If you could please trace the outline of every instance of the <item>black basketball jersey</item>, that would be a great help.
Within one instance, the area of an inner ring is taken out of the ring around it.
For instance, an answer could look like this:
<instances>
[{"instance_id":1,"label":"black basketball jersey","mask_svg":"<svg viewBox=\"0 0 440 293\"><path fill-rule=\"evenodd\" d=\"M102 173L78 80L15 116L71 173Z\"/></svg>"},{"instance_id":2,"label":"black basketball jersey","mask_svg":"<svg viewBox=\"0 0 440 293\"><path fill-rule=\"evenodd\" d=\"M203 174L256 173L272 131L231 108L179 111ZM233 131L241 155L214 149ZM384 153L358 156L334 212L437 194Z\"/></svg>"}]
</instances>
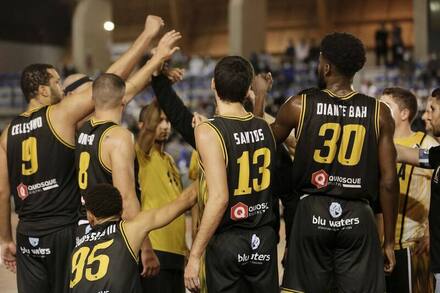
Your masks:
<instances>
[{"instance_id":1,"label":"black basketball jersey","mask_svg":"<svg viewBox=\"0 0 440 293\"><path fill-rule=\"evenodd\" d=\"M317 194L326 195L348 199L360 199L375 200L378 194L378 181L379 177L378 154L379 116L380 102L374 98L354 92L343 97L337 96L328 90L311 89L302 94L302 110L297 132L298 142L296 148L296 155L294 160L293 179L293 185L300 194Z\"/></svg>"},{"instance_id":2,"label":"black basketball jersey","mask_svg":"<svg viewBox=\"0 0 440 293\"><path fill-rule=\"evenodd\" d=\"M272 133L268 125L263 119L257 118L250 114L242 117L216 116L212 119L206 122L217 134L222 147L226 163L227 179L229 195L229 200L228 207L216 232L217 233L224 231L232 227L247 228L252 229L268 224L273 224L274 219L273 210L273 202L270 185L275 155L276 147Z\"/></svg>"},{"instance_id":3,"label":"black basketball jersey","mask_svg":"<svg viewBox=\"0 0 440 293\"><path fill-rule=\"evenodd\" d=\"M105 183L113 185L112 176L112 170L103 163L101 155L102 149L102 142L108 132L113 128L119 125L111 121L96 121L92 118L85 123L77 132L76 139L77 146L75 152L75 157L78 183L81 193L85 192L87 188L97 184ZM139 185L137 180L138 168L137 160L135 160L134 165L136 191L138 198L140 193L139 189ZM83 219L86 214L83 206L81 209L80 215Z\"/></svg>"},{"instance_id":4,"label":"black basketball jersey","mask_svg":"<svg viewBox=\"0 0 440 293\"><path fill-rule=\"evenodd\" d=\"M70 278L69 285L71 293L96 292L127 293L133 293L142 292L140 277L138 266L138 255L131 248L126 238L124 230L124 221L111 221L95 226L86 234L78 239L76 246L72 253Z\"/></svg>"},{"instance_id":5,"label":"black basketball jersey","mask_svg":"<svg viewBox=\"0 0 440 293\"><path fill-rule=\"evenodd\" d=\"M14 198L16 212L20 219L17 229L20 234L38 236L53 232L77 221L77 212L80 202L79 193L75 179L74 147L63 141L54 130L48 118L51 110L51 106L46 106L22 114L13 119L8 129L7 148L7 162L8 166L10 190Z\"/></svg>"}]
</instances>

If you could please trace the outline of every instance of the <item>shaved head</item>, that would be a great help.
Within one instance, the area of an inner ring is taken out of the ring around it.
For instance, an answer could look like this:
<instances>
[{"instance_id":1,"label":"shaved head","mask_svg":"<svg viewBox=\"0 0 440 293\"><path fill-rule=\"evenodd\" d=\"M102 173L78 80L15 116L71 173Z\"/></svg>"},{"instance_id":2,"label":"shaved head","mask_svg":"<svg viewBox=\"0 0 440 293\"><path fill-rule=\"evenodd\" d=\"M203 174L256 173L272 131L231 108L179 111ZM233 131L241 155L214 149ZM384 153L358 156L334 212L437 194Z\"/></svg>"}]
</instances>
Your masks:
<instances>
[{"instance_id":1,"label":"shaved head","mask_svg":"<svg viewBox=\"0 0 440 293\"><path fill-rule=\"evenodd\" d=\"M118 75L108 73L104 73L99 76L93 83L92 90L92 95L95 102L95 108L102 109L109 109L121 106L123 95L124 97L125 92L125 82Z\"/></svg>"},{"instance_id":2,"label":"shaved head","mask_svg":"<svg viewBox=\"0 0 440 293\"><path fill-rule=\"evenodd\" d=\"M87 75L79 73L75 74L70 75L64 79L62 86L65 93L65 95L67 95L75 92L79 92L83 90L87 87L88 83L92 81Z\"/></svg>"}]
</instances>

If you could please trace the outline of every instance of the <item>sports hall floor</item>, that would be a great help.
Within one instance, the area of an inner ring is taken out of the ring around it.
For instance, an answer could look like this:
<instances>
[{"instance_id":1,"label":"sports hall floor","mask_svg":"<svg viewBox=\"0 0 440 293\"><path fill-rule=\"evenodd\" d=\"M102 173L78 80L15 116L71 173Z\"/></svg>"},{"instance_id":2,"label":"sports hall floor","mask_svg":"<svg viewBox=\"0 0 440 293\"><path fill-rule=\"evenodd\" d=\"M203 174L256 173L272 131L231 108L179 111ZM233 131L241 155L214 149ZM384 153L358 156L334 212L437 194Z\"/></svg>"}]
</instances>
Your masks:
<instances>
[{"instance_id":1,"label":"sports hall floor","mask_svg":"<svg viewBox=\"0 0 440 293\"><path fill-rule=\"evenodd\" d=\"M17 291L16 285L15 274L8 271L1 265L0 268L0 293L16 293ZM281 264L280 266L281 259L284 253L285 240L284 231L284 223L282 220L281 227L281 231L280 235L281 240L278 246L278 254L279 274L281 278L282 272L283 270ZM17 218L14 213L12 221L13 225L13 230L14 232L17 222ZM190 239L190 235L191 234L187 233L187 240L189 244ZM190 218L187 218L187 227L190 223ZM189 231L189 229L186 230Z\"/></svg>"}]
</instances>

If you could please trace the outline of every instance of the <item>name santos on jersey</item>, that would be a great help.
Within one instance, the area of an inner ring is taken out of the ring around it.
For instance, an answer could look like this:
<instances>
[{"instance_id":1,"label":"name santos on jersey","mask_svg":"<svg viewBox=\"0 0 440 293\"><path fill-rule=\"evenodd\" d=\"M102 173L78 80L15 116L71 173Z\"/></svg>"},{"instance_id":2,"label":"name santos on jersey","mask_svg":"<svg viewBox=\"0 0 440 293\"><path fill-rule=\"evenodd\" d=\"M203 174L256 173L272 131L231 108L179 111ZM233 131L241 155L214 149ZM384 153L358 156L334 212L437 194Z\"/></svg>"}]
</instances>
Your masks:
<instances>
[{"instance_id":1,"label":"name santos on jersey","mask_svg":"<svg viewBox=\"0 0 440 293\"><path fill-rule=\"evenodd\" d=\"M265 138L264 135L262 128L250 131L237 132L233 133L236 145L247 144L253 143L261 141L264 141Z\"/></svg>"}]
</instances>

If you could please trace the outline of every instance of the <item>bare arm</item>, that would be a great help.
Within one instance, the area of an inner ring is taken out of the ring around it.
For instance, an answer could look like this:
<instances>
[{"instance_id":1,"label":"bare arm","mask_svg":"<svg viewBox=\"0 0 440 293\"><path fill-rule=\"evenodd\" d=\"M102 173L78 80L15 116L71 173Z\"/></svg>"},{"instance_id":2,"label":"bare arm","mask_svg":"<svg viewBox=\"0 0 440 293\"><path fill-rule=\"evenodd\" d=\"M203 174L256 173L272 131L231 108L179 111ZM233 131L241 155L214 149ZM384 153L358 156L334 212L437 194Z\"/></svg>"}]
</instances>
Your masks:
<instances>
[{"instance_id":1,"label":"bare arm","mask_svg":"<svg viewBox=\"0 0 440 293\"><path fill-rule=\"evenodd\" d=\"M105 140L103 148L104 152L109 154L109 158L112 174L113 185L120 191L123 202L123 212L122 219L133 219L140 210L139 202L136 195L135 186L134 165L135 155L133 135L129 131L121 127L116 127L110 131L109 138Z\"/></svg>"},{"instance_id":2,"label":"bare arm","mask_svg":"<svg viewBox=\"0 0 440 293\"><path fill-rule=\"evenodd\" d=\"M383 212L384 234L385 266L385 272L391 272L395 265L394 253L395 227L397 215L399 188L395 165L396 163L396 152L393 141L394 131L394 121L388 107L382 106L380 109L380 132L378 145L379 157L379 163L380 179L379 183L380 187L380 202Z\"/></svg>"},{"instance_id":3,"label":"bare arm","mask_svg":"<svg viewBox=\"0 0 440 293\"><path fill-rule=\"evenodd\" d=\"M7 140L8 126L3 132L0 138L0 242L1 260L7 269L13 272L16 272L16 247L12 237L11 222L10 195L10 190L8 178L7 153L6 154L7 146Z\"/></svg>"},{"instance_id":4,"label":"bare arm","mask_svg":"<svg viewBox=\"0 0 440 293\"><path fill-rule=\"evenodd\" d=\"M163 63L171 57L179 48L174 46L177 41L181 38L181 34L173 30L164 35L159 42L155 53L151 59L139 70L127 81L126 86L126 92L122 102L127 103L131 101L137 93L144 89L151 81L152 76L155 71L159 70Z\"/></svg>"},{"instance_id":5,"label":"bare arm","mask_svg":"<svg viewBox=\"0 0 440 293\"><path fill-rule=\"evenodd\" d=\"M7 155L6 151L8 127L3 132L0 138L0 242L2 243L13 242L11 227L11 220L10 197L11 196L8 176Z\"/></svg>"},{"instance_id":6,"label":"bare arm","mask_svg":"<svg viewBox=\"0 0 440 293\"><path fill-rule=\"evenodd\" d=\"M147 233L153 230L164 226L168 224L185 211L195 204L197 191L196 183L193 183L187 187L177 199L162 207L140 212L135 218L129 221L125 222L125 231L130 245L134 251L138 251Z\"/></svg>"},{"instance_id":7,"label":"bare arm","mask_svg":"<svg viewBox=\"0 0 440 293\"><path fill-rule=\"evenodd\" d=\"M411 148L396 144L397 158L397 162L406 163L415 166L419 166L419 149L415 148Z\"/></svg>"},{"instance_id":8,"label":"bare arm","mask_svg":"<svg viewBox=\"0 0 440 293\"><path fill-rule=\"evenodd\" d=\"M67 96L58 103L52 107L50 118L53 128L62 139L69 144L74 145L74 137L76 124L88 115L93 111L94 105L92 98L92 87L90 83L84 90ZM130 49L107 70L108 73L120 74L124 77L129 72L133 69L134 64L138 63L140 58L145 52L145 48L150 40L156 35L163 23L160 17L147 17L147 25L149 25L135 43Z\"/></svg>"},{"instance_id":9,"label":"bare arm","mask_svg":"<svg viewBox=\"0 0 440 293\"><path fill-rule=\"evenodd\" d=\"M114 63L108 68L107 72L116 74L125 80L129 75L138 62L141 58L146 52L151 42L158 33L160 29L164 26L164 22L162 18L154 15L147 16L144 30L138 37L129 49Z\"/></svg>"},{"instance_id":10,"label":"bare arm","mask_svg":"<svg viewBox=\"0 0 440 293\"><path fill-rule=\"evenodd\" d=\"M274 136L277 142L280 143L284 142L289 136L292 130L297 128L299 124L302 104L302 100L301 96L297 96L291 98L284 103L281 107L274 122L271 126Z\"/></svg>"}]
</instances>

